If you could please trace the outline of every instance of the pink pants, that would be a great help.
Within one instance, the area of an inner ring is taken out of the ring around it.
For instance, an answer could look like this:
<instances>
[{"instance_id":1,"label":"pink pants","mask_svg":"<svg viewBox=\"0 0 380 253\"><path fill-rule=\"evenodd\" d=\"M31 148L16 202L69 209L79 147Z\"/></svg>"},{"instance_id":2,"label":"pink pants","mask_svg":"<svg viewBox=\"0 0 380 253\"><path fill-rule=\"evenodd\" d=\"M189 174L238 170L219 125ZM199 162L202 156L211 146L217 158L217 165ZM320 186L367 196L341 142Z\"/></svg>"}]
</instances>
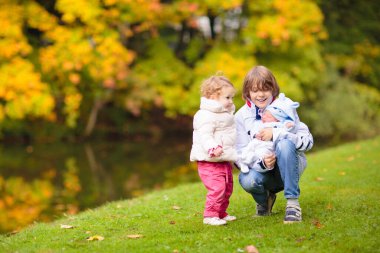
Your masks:
<instances>
[{"instance_id":1,"label":"pink pants","mask_svg":"<svg viewBox=\"0 0 380 253\"><path fill-rule=\"evenodd\" d=\"M206 200L204 213L204 217L216 217L223 218L228 215L226 211L229 205L229 199L232 194L233 190L233 185L232 166L230 162L210 162L198 161L198 172L201 179L203 183L208 191L206 196Z\"/></svg>"}]
</instances>

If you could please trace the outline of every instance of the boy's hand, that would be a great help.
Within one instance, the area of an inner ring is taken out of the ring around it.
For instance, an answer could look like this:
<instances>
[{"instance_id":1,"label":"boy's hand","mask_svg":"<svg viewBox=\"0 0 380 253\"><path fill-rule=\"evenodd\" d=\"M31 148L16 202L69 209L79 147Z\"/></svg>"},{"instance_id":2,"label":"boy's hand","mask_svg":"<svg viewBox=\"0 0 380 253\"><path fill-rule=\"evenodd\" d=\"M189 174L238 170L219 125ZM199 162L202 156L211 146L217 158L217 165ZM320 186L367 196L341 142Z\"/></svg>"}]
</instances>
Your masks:
<instances>
[{"instance_id":1,"label":"boy's hand","mask_svg":"<svg viewBox=\"0 0 380 253\"><path fill-rule=\"evenodd\" d=\"M261 130L260 130L258 134L256 134L256 138L260 140L267 141L271 141L273 136L273 129L271 128L265 128Z\"/></svg>"},{"instance_id":2,"label":"boy's hand","mask_svg":"<svg viewBox=\"0 0 380 253\"><path fill-rule=\"evenodd\" d=\"M265 159L263 160L266 167L269 168L273 168L275 164L276 160L276 158L275 154L270 154L272 155L269 155L263 158Z\"/></svg>"},{"instance_id":3,"label":"boy's hand","mask_svg":"<svg viewBox=\"0 0 380 253\"><path fill-rule=\"evenodd\" d=\"M290 129L290 128L294 127L294 123L290 122L288 122L285 124L286 128Z\"/></svg>"}]
</instances>

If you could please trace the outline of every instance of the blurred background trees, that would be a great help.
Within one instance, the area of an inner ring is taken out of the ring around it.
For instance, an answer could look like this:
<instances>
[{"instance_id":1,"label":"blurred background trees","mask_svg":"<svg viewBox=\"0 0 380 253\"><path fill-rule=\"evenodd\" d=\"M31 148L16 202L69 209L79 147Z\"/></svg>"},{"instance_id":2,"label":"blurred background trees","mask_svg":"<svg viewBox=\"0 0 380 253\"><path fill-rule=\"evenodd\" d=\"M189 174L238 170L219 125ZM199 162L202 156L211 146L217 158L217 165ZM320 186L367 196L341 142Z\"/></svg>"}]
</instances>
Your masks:
<instances>
[{"instance_id":1,"label":"blurred background trees","mask_svg":"<svg viewBox=\"0 0 380 253\"><path fill-rule=\"evenodd\" d=\"M2 140L15 139L30 142L41 142L61 140L74 140L99 136L123 136L141 132L159 135L167 129L188 127L187 131L191 134L191 118L199 104L199 85L204 78L221 71L232 80L239 92L235 101L238 108L243 104L240 94L243 79L248 70L256 64L265 65L274 72L283 92L301 103L300 116L309 125L314 136L321 141L333 144L346 140L373 136L380 133L380 4L376 1L356 1L244 0L185 0L56 0L52 1L34 0L0 0L0 131Z\"/></svg>"}]
</instances>

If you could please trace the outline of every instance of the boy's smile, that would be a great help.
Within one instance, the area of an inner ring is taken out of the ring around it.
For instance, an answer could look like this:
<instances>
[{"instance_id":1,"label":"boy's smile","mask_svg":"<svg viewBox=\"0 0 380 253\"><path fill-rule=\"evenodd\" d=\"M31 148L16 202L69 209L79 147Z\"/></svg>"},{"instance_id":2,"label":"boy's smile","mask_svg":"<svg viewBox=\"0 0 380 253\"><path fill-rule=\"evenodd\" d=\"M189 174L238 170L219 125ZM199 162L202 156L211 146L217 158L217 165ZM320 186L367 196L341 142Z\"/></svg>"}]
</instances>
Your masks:
<instances>
[{"instance_id":1,"label":"boy's smile","mask_svg":"<svg viewBox=\"0 0 380 253\"><path fill-rule=\"evenodd\" d=\"M249 92L251 101L259 108L262 109L266 108L267 105L272 102L272 91L268 90L269 91L258 91L254 90Z\"/></svg>"}]
</instances>

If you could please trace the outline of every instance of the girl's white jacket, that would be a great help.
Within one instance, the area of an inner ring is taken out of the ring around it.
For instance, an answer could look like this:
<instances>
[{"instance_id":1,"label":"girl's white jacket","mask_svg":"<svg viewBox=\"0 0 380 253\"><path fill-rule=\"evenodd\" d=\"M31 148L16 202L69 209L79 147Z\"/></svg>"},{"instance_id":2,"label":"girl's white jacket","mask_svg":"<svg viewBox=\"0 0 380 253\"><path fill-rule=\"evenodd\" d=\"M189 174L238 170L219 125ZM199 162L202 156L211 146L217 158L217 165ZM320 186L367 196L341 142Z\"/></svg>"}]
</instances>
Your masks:
<instances>
[{"instance_id":1,"label":"girl's white jacket","mask_svg":"<svg viewBox=\"0 0 380 253\"><path fill-rule=\"evenodd\" d=\"M234 116L235 107L228 111L217 101L202 97L201 100L200 108L194 116L193 125L193 142L190 157L190 161L208 161L212 162L233 161L237 161L237 154L235 149L236 139L236 130ZM223 154L218 157L210 157L209 152L210 149L216 148L219 146L223 147Z\"/></svg>"}]
</instances>

